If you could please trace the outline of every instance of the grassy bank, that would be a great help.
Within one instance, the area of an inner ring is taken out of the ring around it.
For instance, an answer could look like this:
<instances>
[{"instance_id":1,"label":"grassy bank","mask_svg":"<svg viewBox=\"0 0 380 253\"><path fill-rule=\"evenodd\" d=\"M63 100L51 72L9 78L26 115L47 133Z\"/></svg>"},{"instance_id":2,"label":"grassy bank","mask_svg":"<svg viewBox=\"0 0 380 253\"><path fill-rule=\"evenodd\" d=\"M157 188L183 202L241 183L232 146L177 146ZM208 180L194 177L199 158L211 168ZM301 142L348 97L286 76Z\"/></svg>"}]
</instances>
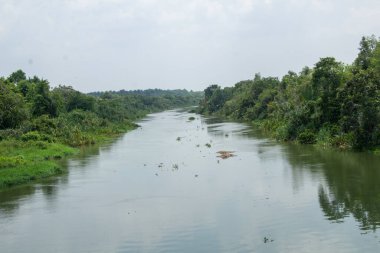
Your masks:
<instances>
[{"instance_id":1,"label":"grassy bank","mask_svg":"<svg viewBox=\"0 0 380 253\"><path fill-rule=\"evenodd\" d=\"M22 184L64 173L66 168L64 168L60 165L59 161L71 155L78 153L81 146L86 145L98 144L116 137L123 133L133 129L137 126L131 122L126 124L114 124L111 126L95 129L91 131L82 131L77 129L73 131L73 136L67 139L59 138L53 135L48 135L35 131L16 137L9 138L0 142L0 189Z\"/></svg>"},{"instance_id":2,"label":"grassy bank","mask_svg":"<svg viewBox=\"0 0 380 253\"><path fill-rule=\"evenodd\" d=\"M0 189L20 184L29 182L33 180L44 178L62 173L64 170L58 165L57 161L71 154L73 154L77 151L76 149L60 143L51 143L39 141L30 141L26 142L15 140L9 140L0 142Z\"/></svg>"}]
</instances>

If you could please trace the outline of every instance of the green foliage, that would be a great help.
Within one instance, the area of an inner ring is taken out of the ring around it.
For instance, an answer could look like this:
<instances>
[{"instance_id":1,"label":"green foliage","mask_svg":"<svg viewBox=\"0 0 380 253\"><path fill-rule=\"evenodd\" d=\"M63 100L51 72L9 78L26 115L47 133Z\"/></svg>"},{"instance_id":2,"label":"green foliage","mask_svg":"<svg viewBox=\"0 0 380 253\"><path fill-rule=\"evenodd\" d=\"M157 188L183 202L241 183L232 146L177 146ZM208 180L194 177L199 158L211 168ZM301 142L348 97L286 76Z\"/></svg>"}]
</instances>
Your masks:
<instances>
[{"instance_id":1,"label":"green foliage","mask_svg":"<svg viewBox=\"0 0 380 253\"><path fill-rule=\"evenodd\" d=\"M375 49L373 53L373 57L371 59L371 65L370 65L375 71L379 76L380 74L380 41L378 41L376 45Z\"/></svg>"},{"instance_id":2,"label":"green foliage","mask_svg":"<svg viewBox=\"0 0 380 253\"><path fill-rule=\"evenodd\" d=\"M330 145L337 148L342 149L351 149L354 145L354 139L355 137L353 133L345 133L347 134L342 134L334 136L330 141Z\"/></svg>"},{"instance_id":3,"label":"green foliage","mask_svg":"<svg viewBox=\"0 0 380 253\"><path fill-rule=\"evenodd\" d=\"M60 168L54 160L57 157L63 157L75 153L75 150L64 145L55 143L51 143L40 141L32 141L24 142L13 139L13 140L2 141L0 147L0 189L3 188L47 177L63 172L62 168Z\"/></svg>"},{"instance_id":4,"label":"green foliage","mask_svg":"<svg viewBox=\"0 0 380 253\"><path fill-rule=\"evenodd\" d=\"M205 96L198 111L207 114L212 114L254 122L262 129L270 133L277 139L287 141L297 140L302 143L312 144L317 142L344 149L351 148L360 149L380 146L380 42L374 37L362 37L358 56L352 65L346 66L331 57L321 58L313 68L304 67L299 74L289 71L281 80L271 77L262 77L257 73L253 79L239 82L232 87L221 88L217 85L212 85L205 89Z\"/></svg>"},{"instance_id":5,"label":"green foliage","mask_svg":"<svg viewBox=\"0 0 380 253\"><path fill-rule=\"evenodd\" d=\"M369 37L362 37L360 44L359 52L358 56L355 60L354 65L359 68L365 70L369 68L371 64L372 59L374 55L375 49L378 43L377 38L373 35Z\"/></svg>"},{"instance_id":6,"label":"green foliage","mask_svg":"<svg viewBox=\"0 0 380 253\"><path fill-rule=\"evenodd\" d=\"M298 135L297 140L302 144L315 144L316 142L316 137L315 133L308 129L306 129Z\"/></svg>"},{"instance_id":7,"label":"green foliage","mask_svg":"<svg viewBox=\"0 0 380 253\"><path fill-rule=\"evenodd\" d=\"M32 131L34 132L29 132L21 136L21 140L25 142L30 141L36 141L41 139L40 133Z\"/></svg>"},{"instance_id":8,"label":"green foliage","mask_svg":"<svg viewBox=\"0 0 380 253\"><path fill-rule=\"evenodd\" d=\"M17 139L24 133L19 129L3 129L5 130L0 130L0 141L10 139Z\"/></svg>"},{"instance_id":9,"label":"green foliage","mask_svg":"<svg viewBox=\"0 0 380 253\"><path fill-rule=\"evenodd\" d=\"M28 114L27 112L25 103L23 99L22 95L21 95L14 91L15 89L13 85L6 85L0 78L0 129L15 128L19 126L24 120L28 118Z\"/></svg>"},{"instance_id":10,"label":"green foliage","mask_svg":"<svg viewBox=\"0 0 380 253\"><path fill-rule=\"evenodd\" d=\"M32 114L35 116L40 116L46 114L46 115L55 116L57 115L57 106L52 99L50 94L48 81L44 80L40 80L36 85L36 93L33 99L32 104Z\"/></svg>"},{"instance_id":11,"label":"green foliage","mask_svg":"<svg viewBox=\"0 0 380 253\"><path fill-rule=\"evenodd\" d=\"M203 93L183 90L160 90L105 92L98 92L90 94L84 94L68 86L59 86L51 90L48 81L37 77L26 78L24 71L18 70L10 75L7 79L0 77L0 188L10 186L53 175L63 171L53 160L75 151L67 146L77 147L84 145L90 145L113 137L137 127L132 121L141 117L148 113L171 108L196 105L202 97Z\"/></svg>"},{"instance_id":12,"label":"green foliage","mask_svg":"<svg viewBox=\"0 0 380 253\"><path fill-rule=\"evenodd\" d=\"M26 163L24 157L20 155L17 156L7 157L0 156L0 169L3 168L10 168L25 164Z\"/></svg>"},{"instance_id":13,"label":"green foliage","mask_svg":"<svg viewBox=\"0 0 380 253\"><path fill-rule=\"evenodd\" d=\"M26 80L26 76L24 72L22 70L18 70L14 72L8 77L8 79L7 80L12 83L17 83L23 80Z\"/></svg>"}]
</instances>

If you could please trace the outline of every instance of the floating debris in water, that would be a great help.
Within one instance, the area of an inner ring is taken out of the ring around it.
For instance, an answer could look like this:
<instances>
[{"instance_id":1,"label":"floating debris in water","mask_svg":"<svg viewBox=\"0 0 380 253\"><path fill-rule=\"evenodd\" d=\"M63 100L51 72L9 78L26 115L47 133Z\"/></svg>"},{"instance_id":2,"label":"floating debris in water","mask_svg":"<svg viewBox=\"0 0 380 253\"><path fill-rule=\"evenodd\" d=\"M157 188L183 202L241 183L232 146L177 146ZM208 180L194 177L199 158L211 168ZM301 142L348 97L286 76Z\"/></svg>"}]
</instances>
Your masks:
<instances>
[{"instance_id":1,"label":"floating debris in water","mask_svg":"<svg viewBox=\"0 0 380 253\"><path fill-rule=\"evenodd\" d=\"M192 116L187 119L190 121L191 121L195 120L195 117Z\"/></svg>"},{"instance_id":2,"label":"floating debris in water","mask_svg":"<svg viewBox=\"0 0 380 253\"><path fill-rule=\"evenodd\" d=\"M178 170L179 168L178 164L173 164L172 168L173 166L173 169Z\"/></svg>"},{"instance_id":3,"label":"floating debris in water","mask_svg":"<svg viewBox=\"0 0 380 253\"><path fill-rule=\"evenodd\" d=\"M206 143L205 145L206 147L211 148L211 144L210 143Z\"/></svg>"},{"instance_id":4,"label":"floating debris in water","mask_svg":"<svg viewBox=\"0 0 380 253\"><path fill-rule=\"evenodd\" d=\"M195 174L194 177L198 177L198 174Z\"/></svg>"},{"instance_id":5,"label":"floating debris in water","mask_svg":"<svg viewBox=\"0 0 380 253\"><path fill-rule=\"evenodd\" d=\"M158 176L158 173L155 173L156 176Z\"/></svg>"},{"instance_id":6,"label":"floating debris in water","mask_svg":"<svg viewBox=\"0 0 380 253\"><path fill-rule=\"evenodd\" d=\"M177 137L176 139L177 141L181 141L181 137Z\"/></svg>"},{"instance_id":7,"label":"floating debris in water","mask_svg":"<svg viewBox=\"0 0 380 253\"><path fill-rule=\"evenodd\" d=\"M225 159L232 157L237 155L232 154L235 152L233 151L219 151L217 153L220 155L216 156L223 159Z\"/></svg>"},{"instance_id":8,"label":"floating debris in water","mask_svg":"<svg viewBox=\"0 0 380 253\"><path fill-rule=\"evenodd\" d=\"M273 242L274 240L275 239L271 239L267 237L264 237L263 241L265 242L263 243Z\"/></svg>"}]
</instances>

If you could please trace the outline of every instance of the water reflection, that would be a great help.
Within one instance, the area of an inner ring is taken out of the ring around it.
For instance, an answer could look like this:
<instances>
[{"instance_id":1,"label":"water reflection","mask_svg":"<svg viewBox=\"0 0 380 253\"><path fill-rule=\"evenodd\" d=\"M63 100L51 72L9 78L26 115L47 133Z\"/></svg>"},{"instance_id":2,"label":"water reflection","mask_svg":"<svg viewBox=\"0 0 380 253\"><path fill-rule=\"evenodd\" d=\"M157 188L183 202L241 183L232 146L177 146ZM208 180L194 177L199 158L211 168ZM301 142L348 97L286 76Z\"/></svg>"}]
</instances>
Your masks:
<instances>
[{"instance_id":1,"label":"water reflection","mask_svg":"<svg viewBox=\"0 0 380 253\"><path fill-rule=\"evenodd\" d=\"M27 186L19 187L15 188L12 190L12 194L10 194L10 191L0 191L0 212L1 216L9 216L13 214L18 209L20 204L20 200L24 198L34 194L36 190L35 186L29 185Z\"/></svg>"},{"instance_id":2,"label":"water reflection","mask_svg":"<svg viewBox=\"0 0 380 253\"><path fill-rule=\"evenodd\" d=\"M319 202L321 207L327 219L336 222L344 222L345 218L352 216L359 224L360 229L376 231L379 227L380 223L380 157L366 153L340 152L332 150L327 150L298 145L288 145L285 154L287 159L291 165L294 174L298 174L302 171L306 170L312 174L316 174L322 176L325 181L321 181L318 192ZM294 176L295 181L302 179L302 177Z\"/></svg>"},{"instance_id":3,"label":"water reflection","mask_svg":"<svg viewBox=\"0 0 380 253\"><path fill-rule=\"evenodd\" d=\"M274 153L281 154L289 163L292 173L294 191L301 191L305 181L305 176L309 177L319 185L317 195L320 206L326 218L332 222L341 223L345 221L345 218L352 217L359 223L360 229L376 231L380 225L380 157L368 153L346 152L312 147L312 146L292 144L285 144L280 147L273 141L266 139L264 134L244 124L232 122L215 117L211 118L204 118L203 123L207 127L207 131L212 137L225 138L233 134L235 138L250 138L255 140L256 144L255 148L260 159L273 159Z\"/></svg>"}]
</instances>

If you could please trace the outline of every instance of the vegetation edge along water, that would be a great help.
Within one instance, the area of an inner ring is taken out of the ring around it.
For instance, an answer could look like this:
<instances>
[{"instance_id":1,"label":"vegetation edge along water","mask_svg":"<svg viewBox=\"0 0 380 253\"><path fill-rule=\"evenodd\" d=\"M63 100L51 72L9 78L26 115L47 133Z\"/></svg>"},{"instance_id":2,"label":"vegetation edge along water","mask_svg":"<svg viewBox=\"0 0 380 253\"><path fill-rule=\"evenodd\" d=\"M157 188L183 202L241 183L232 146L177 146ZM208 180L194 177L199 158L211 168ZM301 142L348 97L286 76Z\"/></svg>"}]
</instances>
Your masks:
<instances>
[{"instance_id":1,"label":"vegetation edge along water","mask_svg":"<svg viewBox=\"0 0 380 253\"><path fill-rule=\"evenodd\" d=\"M64 167L60 166L59 160L70 155L77 153L80 147L103 142L137 127L137 125L133 122L149 113L179 107L198 105L203 93L184 90L165 90L155 89L132 91L114 91L85 94L75 90L70 86L59 86L51 89L48 81L35 76L28 79L22 70L18 70L7 77L0 77L0 189L3 189L66 172Z\"/></svg>"},{"instance_id":2,"label":"vegetation edge along water","mask_svg":"<svg viewBox=\"0 0 380 253\"><path fill-rule=\"evenodd\" d=\"M198 112L207 115L213 115L250 122L276 139L282 141L294 141L304 144L314 144L346 150L370 150L379 153L380 141L380 41L374 35L361 38L358 57L350 65L344 64L331 57L320 58L313 68L304 67L300 73L290 71L280 79L276 77L263 77L259 74L255 75L254 79L238 82L232 87L222 88L218 85L211 85L204 90L205 96L200 104Z\"/></svg>"}]
</instances>

